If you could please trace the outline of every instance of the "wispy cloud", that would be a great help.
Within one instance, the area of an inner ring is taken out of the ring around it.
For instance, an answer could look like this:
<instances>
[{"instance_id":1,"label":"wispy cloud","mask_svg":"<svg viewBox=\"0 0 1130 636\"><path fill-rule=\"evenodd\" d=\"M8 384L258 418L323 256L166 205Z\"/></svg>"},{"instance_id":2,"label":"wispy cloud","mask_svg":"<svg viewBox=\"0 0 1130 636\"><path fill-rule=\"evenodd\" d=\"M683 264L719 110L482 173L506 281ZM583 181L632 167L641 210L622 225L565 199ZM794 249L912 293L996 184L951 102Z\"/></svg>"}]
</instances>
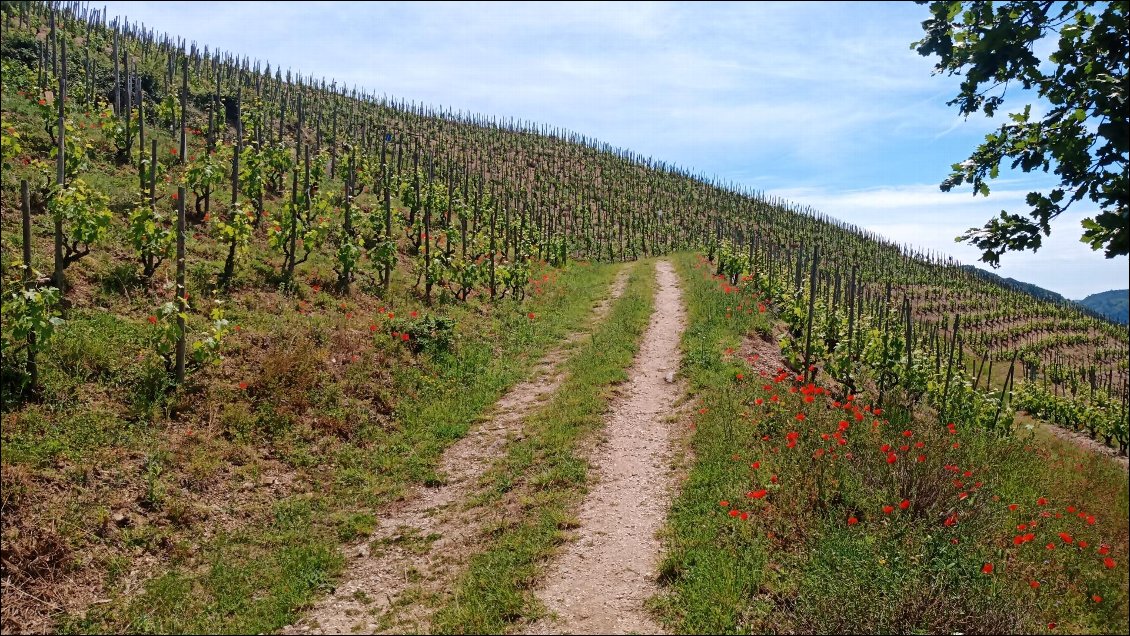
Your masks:
<instances>
[{"instance_id":1,"label":"wispy cloud","mask_svg":"<svg viewBox=\"0 0 1130 636\"><path fill-rule=\"evenodd\" d=\"M1025 211L1024 199L1028 191L1022 183L1014 182L995 190L987 197L941 192L935 185L921 184L870 187L865 189L837 191L815 188L770 190L767 194L804 202L814 208L841 220L881 234L895 241L951 255L961 262L989 268L979 261L980 253L974 246L955 242L955 238L971 227L979 227L1003 209L1021 213ZM1044 238L1042 247L1036 252L1010 253L1003 256L998 274L1036 283L1071 298L1082 298L1092 293L1127 286L1127 258L1106 259L1079 241L1082 219L1095 214L1096 210L1074 209L1053 221L1051 235Z\"/></svg>"},{"instance_id":2,"label":"wispy cloud","mask_svg":"<svg viewBox=\"0 0 1130 636\"><path fill-rule=\"evenodd\" d=\"M578 131L618 146L757 189L789 192L794 200L845 215L901 214L897 219L869 218L869 227L973 261L977 254L952 242L952 237L1004 208L1010 186L1000 185L990 201L956 193L942 196L935 185L985 137L1003 119L961 118L945 102L956 94L958 78L932 75L934 61L918 55L909 44L920 37L927 9L908 3L291 3L108 2L110 13L128 14L162 30L296 70L393 96L458 110L538 121ZM1013 256L1005 261L1011 275L1068 292L1059 273L1040 269L1055 249L1078 260L1075 269L1087 284L1128 285L1124 260L1120 277L1108 276L1108 262L1076 243L1078 220L1063 223L1036 260Z\"/></svg>"}]
</instances>

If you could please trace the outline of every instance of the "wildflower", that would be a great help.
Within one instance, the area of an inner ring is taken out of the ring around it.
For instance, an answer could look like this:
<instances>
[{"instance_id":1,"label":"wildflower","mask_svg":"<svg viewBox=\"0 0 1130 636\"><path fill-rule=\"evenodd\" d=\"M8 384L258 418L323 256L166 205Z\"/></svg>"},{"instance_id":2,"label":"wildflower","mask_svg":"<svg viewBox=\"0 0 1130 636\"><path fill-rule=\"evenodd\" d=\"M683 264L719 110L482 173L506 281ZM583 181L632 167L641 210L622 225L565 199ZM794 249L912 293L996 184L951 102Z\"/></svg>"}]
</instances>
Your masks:
<instances>
[{"instance_id":1,"label":"wildflower","mask_svg":"<svg viewBox=\"0 0 1130 636\"><path fill-rule=\"evenodd\" d=\"M981 572L987 575L992 574L994 567L992 563L987 563L982 566Z\"/></svg>"},{"instance_id":2,"label":"wildflower","mask_svg":"<svg viewBox=\"0 0 1130 636\"><path fill-rule=\"evenodd\" d=\"M894 507L889 505L884 505L882 508L883 513L888 515L892 513L894 509Z\"/></svg>"},{"instance_id":3,"label":"wildflower","mask_svg":"<svg viewBox=\"0 0 1130 636\"><path fill-rule=\"evenodd\" d=\"M148 322L151 324L157 324L158 320L156 316L155 315L152 315L148 316Z\"/></svg>"},{"instance_id":4,"label":"wildflower","mask_svg":"<svg viewBox=\"0 0 1130 636\"><path fill-rule=\"evenodd\" d=\"M1037 503L1038 505L1043 506L1047 505L1048 502L1046 498L1042 497L1038 498Z\"/></svg>"},{"instance_id":5,"label":"wildflower","mask_svg":"<svg viewBox=\"0 0 1130 636\"><path fill-rule=\"evenodd\" d=\"M1073 543L1074 540L1072 536L1061 531L1058 535L1064 543L1069 543L1067 544Z\"/></svg>"},{"instance_id":6,"label":"wildflower","mask_svg":"<svg viewBox=\"0 0 1130 636\"><path fill-rule=\"evenodd\" d=\"M899 505L900 509L905 510L910 506L910 504L909 500L905 499L901 501Z\"/></svg>"},{"instance_id":7,"label":"wildflower","mask_svg":"<svg viewBox=\"0 0 1130 636\"><path fill-rule=\"evenodd\" d=\"M1041 584L1036 580L1031 580L1029 584L1032 589L1037 589L1039 588Z\"/></svg>"},{"instance_id":8,"label":"wildflower","mask_svg":"<svg viewBox=\"0 0 1130 636\"><path fill-rule=\"evenodd\" d=\"M536 316L534 312L530 312L529 314L528 312L528 318L531 320L535 319Z\"/></svg>"},{"instance_id":9,"label":"wildflower","mask_svg":"<svg viewBox=\"0 0 1130 636\"><path fill-rule=\"evenodd\" d=\"M1098 594L1094 594L1091 598L1095 603L1099 603L1102 601L1102 597Z\"/></svg>"},{"instance_id":10,"label":"wildflower","mask_svg":"<svg viewBox=\"0 0 1130 636\"><path fill-rule=\"evenodd\" d=\"M249 387L248 382L245 381L241 381L238 386L240 390L245 390Z\"/></svg>"},{"instance_id":11,"label":"wildflower","mask_svg":"<svg viewBox=\"0 0 1130 636\"><path fill-rule=\"evenodd\" d=\"M740 513L739 511L735 509L731 509L729 512L729 516L732 517L737 517Z\"/></svg>"},{"instance_id":12,"label":"wildflower","mask_svg":"<svg viewBox=\"0 0 1130 636\"><path fill-rule=\"evenodd\" d=\"M723 500L719 502L719 505L722 507L729 507L730 504L729 503L727 500Z\"/></svg>"},{"instance_id":13,"label":"wildflower","mask_svg":"<svg viewBox=\"0 0 1130 636\"><path fill-rule=\"evenodd\" d=\"M888 453L887 458L887 463L890 464L894 464L897 460L897 455L894 453Z\"/></svg>"},{"instance_id":14,"label":"wildflower","mask_svg":"<svg viewBox=\"0 0 1130 636\"><path fill-rule=\"evenodd\" d=\"M1098 550L1099 555L1105 555L1109 554L1110 548L1107 544L1102 544Z\"/></svg>"},{"instance_id":15,"label":"wildflower","mask_svg":"<svg viewBox=\"0 0 1130 636\"><path fill-rule=\"evenodd\" d=\"M754 491L750 492L748 496L755 499L761 499L765 497L768 490L762 489Z\"/></svg>"},{"instance_id":16,"label":"wildflower","mask_svg":"<svg viewBox=\"0 0 1130 636\"><path fill-rule=\"evenodd\" d=\"M1016 511L1018 507L1018 504L1013 503L1015 504L1010 504L1008 507L1009 511Z\"/></svg>"},{"instance_id":17,"label":"wildflower","mask_svg":"<svg viewBox=\"0 0 1130 636\"><path fill-rule=\"evenodd\" d=\"M852 516L848 518L848 525L851 526L857 525L860 521L854 516Z\"/></svg>"},{"instance_id":18,"label":"wildflower","mask_svg":"<svg viewBox=\"0 0 1130 636\"><path fill-rule=\"evenodd\" d=\"M1108 569L1113 569L1116 565L1115 560L1109 557L1105 557L1103 562L1105 567Z\"/></svg>"}]
</instances>

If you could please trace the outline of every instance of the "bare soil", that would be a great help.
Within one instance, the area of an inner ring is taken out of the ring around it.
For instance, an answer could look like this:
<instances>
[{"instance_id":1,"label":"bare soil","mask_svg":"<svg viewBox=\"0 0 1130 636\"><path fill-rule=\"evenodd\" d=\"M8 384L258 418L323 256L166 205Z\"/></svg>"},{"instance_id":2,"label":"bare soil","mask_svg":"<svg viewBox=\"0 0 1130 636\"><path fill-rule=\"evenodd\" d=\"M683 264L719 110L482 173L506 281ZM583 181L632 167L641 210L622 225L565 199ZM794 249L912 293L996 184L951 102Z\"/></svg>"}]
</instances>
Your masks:
<instances>
[{"instance_id":1,"label":"bare soil","mask_svg":"<svg viewBox=\"0 0 1130 636\"><path fill-rule=\"evenodd\" d=\"M282 633L318 634L426 631L426 598L450 586L473 553L486 516L483 511L466 505L476 492L478 482L509 441L521 433L524 418L559 387L564 377L558 367L567 356L570 347L588 332L573 333L538 363L530 379L515 386L495 404L494 415L446 450L441 461L442 484L418 489L381 514L372 537L344 549L350 561L340 584L299 622L282 629ZM592 325L606 316L612 302L622 294L627 282L627 268L616 277L608 296L593 309Z\"/></svg>"},{"instance_id":2,"label":"bare soil","mask_svg":"<svg viewBox=\"0 0 1130 636\"><path fill-rule=\"evenodd\" d=\"M545 586L537 594L554 616L530 626L528 633L661 633L660 627L649 615L643 603L658 592L656 581L661 544L657 536L668 511L677 482L675 403L684 390L679 384L667 382L665 376L679 367L679 341L687 323L677 276L669 262L660 261L657 268L658 288L653 314L627 381L609 407L602 443L594 451L595 483L582 505L576 537L550 567Z\"/></svg>"}]
</instances>

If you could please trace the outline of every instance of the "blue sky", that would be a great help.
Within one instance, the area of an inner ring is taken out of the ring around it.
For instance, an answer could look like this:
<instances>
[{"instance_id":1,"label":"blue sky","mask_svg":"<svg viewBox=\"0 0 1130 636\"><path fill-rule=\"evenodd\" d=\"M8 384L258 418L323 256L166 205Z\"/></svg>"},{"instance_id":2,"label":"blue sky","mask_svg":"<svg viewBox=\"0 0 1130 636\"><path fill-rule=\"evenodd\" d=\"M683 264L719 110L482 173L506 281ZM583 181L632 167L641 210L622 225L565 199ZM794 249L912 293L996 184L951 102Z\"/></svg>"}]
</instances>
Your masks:
<instances>
[{"instance_id":1,"label":"blue sky","mask_svg":"<svg viewBox=\"0 0 1130 636\"><path fill-rule=\"evenodd\" d=\"M933 61L910 50L928 10L913 3L530 3L256 3L108 2L109 14L127 16L163 31L291 69L396 97L460 110L532 120L571 129L632 150L815 207L831 215L905 242L947 253L973 264L979 253L952 238L1002 210L1022 211L1026 191L1050 183L1046 177L1009 173L994 183L991 197L973 197L968 189L944 194L937 189L952 163L962 161L999 119L961 118L945 102L956 94L957 78L931 75ZM1040 252L1006 255L997 273L1036 283L1072 298L1129 285L1127 258L1107 260L1078 241L1081 219L1097 211L1081 205L1056 221ZM1023 103L1006 101L1005 106L1020 110Z\"/></svg>"}]
</instances>

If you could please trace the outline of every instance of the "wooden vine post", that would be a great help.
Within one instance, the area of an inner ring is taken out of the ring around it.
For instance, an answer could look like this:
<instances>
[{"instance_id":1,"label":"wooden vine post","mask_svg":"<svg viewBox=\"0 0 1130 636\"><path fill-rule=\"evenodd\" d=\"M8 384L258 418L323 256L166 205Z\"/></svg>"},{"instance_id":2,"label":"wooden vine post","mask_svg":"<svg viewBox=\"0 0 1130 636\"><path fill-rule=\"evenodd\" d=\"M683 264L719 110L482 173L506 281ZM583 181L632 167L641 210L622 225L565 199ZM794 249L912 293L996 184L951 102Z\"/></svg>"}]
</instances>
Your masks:
<instances>
[{"instance_id":1,"label":"wooden vine post","mask_svg":"<svg viewBox=\"0 0 1130 636\"><path fill-rule=\"evenodd\" d=\"M177 338L175 356L175 377L177 384L183 383L185 374L186 332L184 314L188 306L185 282L185 206L186 190L185 186L179 186L177 203L176 240L176 279L175 288L177 311Z\"/></svg>"}]
</instances>

